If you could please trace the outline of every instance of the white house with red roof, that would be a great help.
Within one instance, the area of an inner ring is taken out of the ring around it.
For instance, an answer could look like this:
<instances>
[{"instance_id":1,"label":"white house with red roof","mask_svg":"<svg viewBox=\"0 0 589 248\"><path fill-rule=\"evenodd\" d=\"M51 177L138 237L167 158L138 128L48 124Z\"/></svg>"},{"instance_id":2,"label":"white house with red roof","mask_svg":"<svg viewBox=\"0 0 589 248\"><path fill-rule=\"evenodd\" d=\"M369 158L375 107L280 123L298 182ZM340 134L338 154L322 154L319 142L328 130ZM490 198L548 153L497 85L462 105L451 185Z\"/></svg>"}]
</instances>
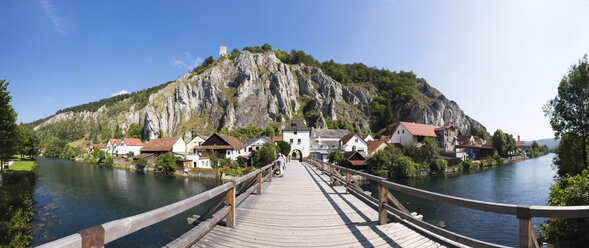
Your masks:
<instances>
[{"instance_id":1,"label":"white house with red roof","mask_svg":"<svg viewBox=\"0 0 589 248\"><path fill-rule=\"evenodd\" d=\"M340 142L340 147L343 152L350 152L355 151L367 153L368 149L368 146L366 142L361 136L356 133L352 133L345 136L340 139L339 144Z\"/></svg>"},{"instance_id":2,"label":"white house with red roof","mask_svg":"<svg viewBox=\"0 0 589 248\"><path fill-rule=\"evenodd\" d=\"M116 150L117 155L124 155L130 152L133 152L134 154L133 156L139 155L141 152L141 148L143 148L144 144L140 139L134 138L123 138L119 143Z\"/></svg>"},{"instance_id":3,"label":"white house with red roof","mask_svg":"<svg viewBox=\"0 0 589 248\"><path fill-rule=\"evenodd\" d=\"M441 150L448 152L453 151L457 142L456 135L456 130L452 125L444 126L439 126L415 123L407 122L400 122L392 133L390 143L398 143L404 146L409 142L413 141L418 142L422 142L425 137L430 137L436 140L436 142Z\"/></svg>"},{"instance_id":4,"label":"white house with red roof","mask_svg":"<svg viewBox=\"0 0 589 248\"><path fill-rule=\"evenodd\" d=\"M110 155L115 156L117 155L117 149L120 144L121 140L122 139L109 139L109 140L106 145L106 153Z\"/></svg>"}]
</instances>

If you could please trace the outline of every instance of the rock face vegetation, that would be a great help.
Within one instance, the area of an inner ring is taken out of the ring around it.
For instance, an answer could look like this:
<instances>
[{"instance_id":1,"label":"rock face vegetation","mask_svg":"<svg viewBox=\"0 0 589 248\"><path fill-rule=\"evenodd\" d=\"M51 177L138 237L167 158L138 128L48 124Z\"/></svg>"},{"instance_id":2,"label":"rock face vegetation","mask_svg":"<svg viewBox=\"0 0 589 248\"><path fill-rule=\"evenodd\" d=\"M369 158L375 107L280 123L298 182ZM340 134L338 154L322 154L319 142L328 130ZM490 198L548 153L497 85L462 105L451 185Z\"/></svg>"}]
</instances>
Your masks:
<instances>
[{"instance_id":1,"label":"rock face vegetation","mask_svg":"<svg viewBox=\"0 0 589 248\"><path fill-rule=\"evenodd\" d=\"M111 137L116 130L128 131L132 124L138 124L143 127L142 135L144 139L166 136L188 136L193 133L209 133L223 128L236 129L250 125L262 127L287 121L296 114L305 119L310 126L319 127L345 128L386 135L399 120L439 125L454 125L459 129L484 128L481 124L464 114L455 102L451 101L412 72L396 72L368 67L362 64L340 64L330 61L320 63L302 51L291 51L273 50L266 44L261 47L247 47L240 51L236 50L216 60L209 56L199 67L175 80L149 89L61 110L54 115L29 124L39 130L43 139L50 134L69 141L84 139L99 142Z\"/></svg>"}]
</instances>

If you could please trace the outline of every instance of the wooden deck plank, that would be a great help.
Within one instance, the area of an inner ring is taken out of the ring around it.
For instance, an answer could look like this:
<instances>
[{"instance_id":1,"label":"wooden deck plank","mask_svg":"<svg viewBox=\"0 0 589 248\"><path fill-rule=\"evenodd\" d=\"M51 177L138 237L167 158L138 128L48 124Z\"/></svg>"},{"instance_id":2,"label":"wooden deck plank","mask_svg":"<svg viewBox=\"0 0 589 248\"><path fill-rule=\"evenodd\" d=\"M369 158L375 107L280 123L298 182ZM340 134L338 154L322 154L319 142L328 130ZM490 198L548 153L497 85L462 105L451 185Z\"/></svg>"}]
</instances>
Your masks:
<instances>
[{"instance_id":1,"label":"wooden deck plank","mask_svg":"<svg viewBox=\"0 0 589 248\"><path fill-rule=\"evenodd\" d=\"M236 211L236 228L230 228L223 226L217 226L192 247L425 247L442 247L441 245L424 237L400 223L390 223L382 226L378 226L378 213L363 202L351 194L346 194L345 187L332 187L329 183L329 177L315 171L302 163L287 163L286 176L282 178L274 177L271 182L263 185L262 195L252 195L239 206Z\"/></svg>"}]
</instances>

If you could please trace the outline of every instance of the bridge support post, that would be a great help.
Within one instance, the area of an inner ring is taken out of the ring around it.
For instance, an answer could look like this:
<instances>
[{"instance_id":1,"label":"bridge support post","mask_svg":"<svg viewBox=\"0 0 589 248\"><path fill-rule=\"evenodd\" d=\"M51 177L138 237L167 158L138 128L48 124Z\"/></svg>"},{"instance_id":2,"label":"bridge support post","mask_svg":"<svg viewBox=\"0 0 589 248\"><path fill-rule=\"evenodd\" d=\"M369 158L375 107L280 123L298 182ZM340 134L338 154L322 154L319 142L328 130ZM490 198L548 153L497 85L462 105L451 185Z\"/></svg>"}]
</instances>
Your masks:
<instances>
[{"instance_id":1,"label":"bridge support post","mask_svg":"<svg viewBox=\"0 0 589 248\"><path fill-rule=\"evenodd\" d=\"M271 182L273 177L273 172L274 174L273 166L270 166L269 170L268 168L269 172L269 182Z\"/></svg>"},{"instance_id":2,"label":"bridge support post","mask_svg":"<svg viewBox=\"0 0 589 248\"><path fill-rule=\"evenodd\" d=\"M379 225L384 225L388 223L387 208L386 210L385 205L387 202L387 190L382 183L379 183Z\"/></svg>"},{"instance_id":3,"label":"bridge support post","mask_svg":"<svg viewBox=\"0 0 589 248\"><path fill-rule=\"evenodd\" d=\"M226 226L232 228L236 227L235 219L236 221L236 205L235 198L236 182L232 180L233 184L233 187L227 191L226 195L226 199L225 201L226 205L230 207L229 211L226 216Z\"/></svg>"},{"instance_id":4,"label":"bridge support post","mask_svg":"<svg viewBox=\"0 0 589 248\"><path fill-rule=\"evenodd\" d=\"M348 170L346 173L346 194L350 193L349 192L348 187L350 187L351 181L351 174Z\"/></svg>"},{"instance_id":5,"label":"bridge support post","mask_svg":"<svg viewBox=\"0 0 589 248\"><path fill-rule=\"evenodd\" d=\"M517 217L519 221L519 247L539 247L538 243L537 243L531 222L530 207L529 205L517 205Z\"/></svg>"},{"instance_id":6,"label":"bridge support post","mask_svg":"<svg viewBox=\"0 0 589 248\"><path fill-rule=\"evenodd\" d=\"M257 194L260 195L262 194L262 187L263 179L263 175L262 171L260 171L257 176L257 183L258 181L257 190Z\"/></svg>"},{"instance_id":7,"label":"bridge support post","mask_svg":"<svg viewBox=\"0 0 589 248\"><path fill-rule=\"evenodd\" d=\"M333 183L334 183L334 168L331 164L329 165L330 171L330 182Z\"/></svg>"},{"instance_id":8,"label":"bridge support post","mask_svg":"<svg viewBox=\"0 0 589 248\"><path fill-rule=\"evenodd\" d=\"M322 175L325 174L324 163L321 163L321 167Z\"/></svg>"}]
</instances>

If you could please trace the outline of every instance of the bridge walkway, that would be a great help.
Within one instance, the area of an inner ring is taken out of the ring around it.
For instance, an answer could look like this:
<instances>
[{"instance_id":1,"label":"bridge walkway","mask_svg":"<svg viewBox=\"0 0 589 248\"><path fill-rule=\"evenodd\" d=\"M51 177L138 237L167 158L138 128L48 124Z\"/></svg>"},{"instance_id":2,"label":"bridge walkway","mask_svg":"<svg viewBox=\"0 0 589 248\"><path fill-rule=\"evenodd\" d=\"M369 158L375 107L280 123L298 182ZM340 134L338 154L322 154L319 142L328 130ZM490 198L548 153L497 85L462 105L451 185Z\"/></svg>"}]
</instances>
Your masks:
<instances>
[{"instance_id":1,"label":"bridge walkway","mask_svg":"<svg viewBox=\"0 0 589 248\"><path fill-rule=\"evenodd\" d=\"M329 177L301 162L289 162L284 177L274 177L271 183L263 184L263 190L261 195L252 195L236 209L236 228L229 228L222 225L218 225L195 244L191 247L443 247L441 245L399 223L391 223L384 225L378 225L378 212L351 194L346 194L346 189L342 186L331 187L329 181Z\"/></svg>"}]
</instances>

